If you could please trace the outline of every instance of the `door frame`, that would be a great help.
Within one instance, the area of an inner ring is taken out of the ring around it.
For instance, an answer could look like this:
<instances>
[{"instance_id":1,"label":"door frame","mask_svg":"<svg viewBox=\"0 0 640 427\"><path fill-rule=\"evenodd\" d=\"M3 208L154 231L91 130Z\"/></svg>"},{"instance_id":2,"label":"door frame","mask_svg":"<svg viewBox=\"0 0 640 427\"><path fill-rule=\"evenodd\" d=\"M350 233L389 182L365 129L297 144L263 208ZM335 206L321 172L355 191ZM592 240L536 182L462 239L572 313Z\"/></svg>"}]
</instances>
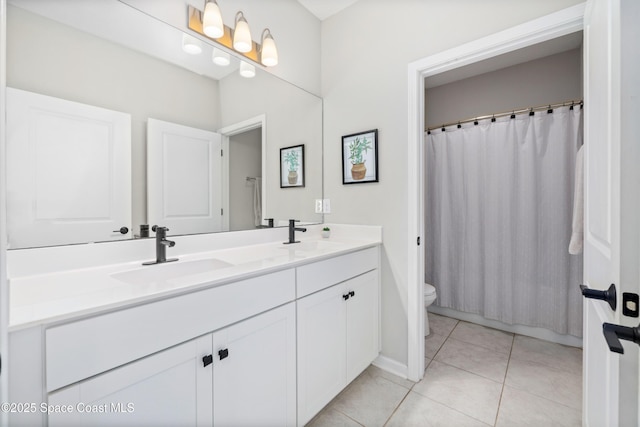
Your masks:
<instances>
[{"instance_id":1,"label":"door frame","mask_svg":"<svg viewBox=\"0 0 640 427\"><path fill-rule=\"evenodd\" d=\"M424 376L424 309L423 294L424 272L424 245L417 244L416 239L424 242L424 207L423 186L425 175L422 144L425 126L424 119L424 104L425 78L481 61L503 54L583 30L583 19L586 4L582 3L508 29L413 62L408 65L408 183L408 211L407 302L408 342L407 378L417 382Z\"/></svg>"},{"instance_id":2,"label":"door frame","mask_svg":"<svg viewBox=\"0 0 640 427\"><path fill-rule=\"evenodd\" d=\"M267 182L266 148L267 133L266 124L266 115L262 114L222 128L216 131L222 135L222 151L228 155L223 155L222 162L222 186L223 190L222 205L223 210L226 214L223 215L223 231L229 231L229 178L229 147L230 137L242 133L256 129L261 128L261 152L262 186L261 190L262 194L261 202L263 217L265 213L267 206L266 194Z\"/></svg>"},{"instance_id":3,"label":"door frame","mask_svg":"<svg viewBox=\"0 0 640 427\"><path fill-rule=\"evenodd\" d=\"M6 46L6 0L0 0L0 119L3 124L0 134L0 210L3 214L0 218L0 359L0 401L9 402L8 389L8 337L9 315L9 286L7 276L7 245L8 239L6 217L6 169L6 135L4 131L6 120ZM0 425L8 425L8 411L1 411L0 416Z\"/></svg>"}]
</instances>

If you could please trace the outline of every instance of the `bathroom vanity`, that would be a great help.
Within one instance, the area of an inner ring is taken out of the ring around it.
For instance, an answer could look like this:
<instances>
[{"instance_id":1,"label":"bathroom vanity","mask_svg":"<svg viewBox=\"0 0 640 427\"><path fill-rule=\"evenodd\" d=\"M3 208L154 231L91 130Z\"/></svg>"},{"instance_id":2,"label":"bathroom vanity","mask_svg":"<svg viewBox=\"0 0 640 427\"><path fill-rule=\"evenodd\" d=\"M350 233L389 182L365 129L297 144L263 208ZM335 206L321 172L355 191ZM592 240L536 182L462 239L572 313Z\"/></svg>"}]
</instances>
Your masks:
<instances>
[{"instance_id":1,"label":"bathroom vanity","mask_svg":"<svg viewBox=\"0 0 640 427\"><path fill-rule=\"evenodd\" d=\"M269 230L272 241L250 244L249 232L215 250L195 251L208 238L202 235L176 237L176 248L186 247L178 262L143 267L138 260L56 271L42 271L11 278L10 398L17 412L10 414L11 425L41 425L58 426L81 425L304 425L377 357L379 352L380 258L381 228L377 227L333 226L333 239L320 239L321 226L312 226L301 244L282 245L287 229ZM27 270L27 253L16 255L16 271Z\"/></svg>"}]
</instances>

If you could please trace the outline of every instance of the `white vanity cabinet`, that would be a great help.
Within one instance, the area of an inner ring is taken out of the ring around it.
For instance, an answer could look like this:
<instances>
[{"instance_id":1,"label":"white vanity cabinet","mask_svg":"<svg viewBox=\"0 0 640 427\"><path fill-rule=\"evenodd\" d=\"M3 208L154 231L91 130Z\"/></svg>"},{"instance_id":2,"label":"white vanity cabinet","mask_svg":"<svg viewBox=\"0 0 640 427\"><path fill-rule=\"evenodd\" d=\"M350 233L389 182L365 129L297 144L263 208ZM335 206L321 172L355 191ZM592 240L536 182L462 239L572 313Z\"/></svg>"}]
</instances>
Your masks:
<instances>
[{"instance_id":1,"label":"white vanity cabinet","mask_svg":"<svg viewBox=\"0 0 640 427\"><path fill-rule=\"evenodd\" d=\"M51 405L71 405L73 411L70 415L53 413L49 417L49 425L173 425L196 426L259 425L266 422L281 426L294 426L296 422L295 363L295 269L288 269L114 312L63 324L45 330L45 371L47 402ZM85 405L104 411L94 414L79 413ZM134 411L126 412L130 403Z\"/></svg>"},{"instance_id":2,"label":"white vanity cabinet","mask_svg":"<svg viewBox=\"0 0 640 427\"><path fill-rule=\"evenodd\" d=\"M295 402L295 304L290 303L223 329L165 350L48 394L48 406L54 411L48 416L49 427L84 426L152 425L157 426L242 426L261 425L294 426L296 421ZM65 407L71 408L69 412L55 412Z\"/></svg>"},{"instance_id":3,"label":"white vanity cabinet","mask_svg":"<svg viewBox=\"0 0 640 427\"><path fill-rule=\"evenodd\" d=\"M207 426L212 424L212 376L213 366L203 366L203 356L211 354L212 346L212 336L207 336L187 342L51 393L48 396L48 427L149 425L160 426Z\"/></svg>"},{"instance_id":4,"label":"white vanity cabinet","mask_svg":"<svg viewBox=\"0 0 640 427\"><path fill-rule=\"evenodd\" d=\"M285 426L304 425L378 356L380 348L380 308L379 247L370 245L334 255L326 254L316 260L292 257L294 264L283 264L259 274L230 277L223 283L214 283L169 296L137 300L123 307L117 307L14 329L10 334L9 396L11 401L38 405L28 413L9 413L10 425L49 426L129 426L133 425L176 426Z\"/></svg>"},{"instance_id":5,"label":"white vanity cabinet","mask_svg":"<svg viewBox=\"0 0 640 427\"><path fill-rule=\"evenodd\" d=\"M314 275L317 269L329 271L339 283L327 287L325 281L320 285L323 289L297 299L298 397L298 425L304 425L369 365L379 354L379 280L377 247L299 268L297 287L311 293L318 287L313 284L322 276Z\"/></svg>"}]
</instances>

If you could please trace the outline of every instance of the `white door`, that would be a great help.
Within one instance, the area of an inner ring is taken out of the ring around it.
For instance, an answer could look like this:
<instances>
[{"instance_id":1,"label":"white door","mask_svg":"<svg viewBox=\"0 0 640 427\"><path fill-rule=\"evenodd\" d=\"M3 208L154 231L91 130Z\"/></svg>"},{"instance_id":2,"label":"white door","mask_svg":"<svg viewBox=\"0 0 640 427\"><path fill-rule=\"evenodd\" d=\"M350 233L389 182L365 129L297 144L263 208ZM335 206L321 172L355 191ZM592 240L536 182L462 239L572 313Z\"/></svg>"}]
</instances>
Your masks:
<instances>
[{"instance_id":1,"label":"white door","mask_svg":"<svg viewBox=\"0 0 640 427\"><path fill-rule=\"evenodd\" d=\"M295 304L291 303L214 333L213 343L214 389L214 426L296 426L296 389Z\"/></svg>"},{"instance_id":2,"label":"white door","mask_svg":"<svg viewBox=\"0 0 640 427\"><path fill-rule=\"evenodd\" d=\"M213 132L154 119L148 119L147 136L147 177L148 221L150 225L168 226L170 235L202 233L222 231L222 180L221 135Z\"/></svg>"},{"instance_id":3,"label":"white door","mask_svg":"<svg viewBox=\"0 0 640 427\"><path fill-rule=\"evenodd\" d=\"M346 301L344 297L346 290L344 284L340 284L297 300L297 327L298 363L298 425L304 425L346 386Z\"/></svg>"},{"instance_id":4,"label":"white door","mask_svg":"<svg viewBox=\"0 0 640 427\"><path fill-rule=\"evenodd\" d=\"M637 123L640 116L638 81L640 63L637 43L640 38L637 23L640 19L640 2L624 0L589 0L585 14L584 43L585 77L585 218L584 281L589 288L606 289L613 283L617 289L617 307L615 311L602 301L584 299L584 375L583 424L590 426L638 425L638 350L636 344L623 340L624 355L611 352L603 335L603 323L637 326L639 319L622 316L622 292L640 293L640 281L638 269L640 257L639 175L640 153L638 149L639 128Z\"/></svg>"},{"instance_id":5,"label":"white door","mask_svg":"<svg viewBox=\"0 0 640 427\"><path fill-rule=\"evenodd\" d=\"M194 426L212 426L212 365L204 366L203 356L211 354L212 337L210 334L168 349L49 394L48 401L49 408L71 408L67 411L52 411L47 418L49 427L65 426Z\"/></svg>"},{"instance_id":6,"label":"white door","mask_svg":"<svg viewBox=\"0 0 640 427\"><path fill-rule=\"evenodd\" d=\"M9 248L16 248L102 241L132 237L131 228L131 146L130 115L123 113L7 87L7 221Z\"/></svg>"},{"instance_id":7,"label":"white door","mask_svg":"<svg viewBox=\"0 0 640 427\"><path fill-rule=\"evenodd\" d=\"M346 327L347 383L349 383L368 367L377 356L379 352L379 304L378 271L374 270L345 282L346 290L350 296L347 302Z\"/></svg>"}]
</instances>

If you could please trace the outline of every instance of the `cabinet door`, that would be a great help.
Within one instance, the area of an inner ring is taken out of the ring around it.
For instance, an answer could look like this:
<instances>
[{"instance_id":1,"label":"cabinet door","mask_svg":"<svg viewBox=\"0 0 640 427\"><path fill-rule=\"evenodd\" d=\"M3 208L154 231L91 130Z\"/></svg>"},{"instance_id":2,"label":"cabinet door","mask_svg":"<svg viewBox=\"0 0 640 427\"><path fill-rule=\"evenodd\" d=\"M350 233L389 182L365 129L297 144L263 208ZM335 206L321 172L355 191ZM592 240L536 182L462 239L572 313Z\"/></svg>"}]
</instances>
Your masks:
<instances>
[{"instance_id":1,"label":"cabinet door","mask_svg":"<svg viewBox=\"0 0 640 427\"><path fill-rule=\"evenodd\" d=\"M356 378L377 356L379 352L379 293L378 270L375 270L345 282L346 290L350 296L347 302L346 336L347 384Z\"/></svg>"},{"instance_id":2,"label":"cabinet door","mask_svg":"<svg viewBox=\"0 0 640 427\"><path fill-rule=\"evenodd\" d=\"M298 424L303 425L307 422L346 386L346 330L345 326L346 318L346 312L345 287L340 284L300 299L297 303L298 369Z\"/></svg>"},{"instance_id":3,"label":"cabinet door","mask_svg":"<svg viewBox=\"0 0 640 427\"><path fill-rule=\"evenodd\" d=\"M139 426L143 425L164 426L210 426L212 422L212 365L205 367L203 363L203 356L211 354L212 344L212 336L208 335L171 348L52 393L48 397L49 408L56 410L63 406L69 408L68 413L52 412L49 416L49 426Z\"/></svg>"},{"instance_id":4,"label":"cabinet door","mask_svg":"<svg viewBox=\"0 0 640 427\"><path fill-rule=\"evenodd\" d=\"M294 426L296 421L296 389L295 304L291 303L241 322L214 333L214 406L214 425L224 427L243 426Z\"/></svg>"}]
</instances>

